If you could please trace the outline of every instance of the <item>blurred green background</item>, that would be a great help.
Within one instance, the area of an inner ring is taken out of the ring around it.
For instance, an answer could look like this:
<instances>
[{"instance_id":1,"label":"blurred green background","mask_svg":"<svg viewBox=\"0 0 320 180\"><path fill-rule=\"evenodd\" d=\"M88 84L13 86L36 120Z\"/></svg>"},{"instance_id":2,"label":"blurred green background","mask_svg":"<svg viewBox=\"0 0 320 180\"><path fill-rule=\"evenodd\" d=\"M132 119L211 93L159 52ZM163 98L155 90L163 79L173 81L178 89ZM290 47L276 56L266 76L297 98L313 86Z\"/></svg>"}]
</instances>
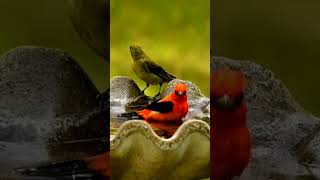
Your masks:
<instances>
[{"instance_id":1,"label":"blurred green background","mask_svg":"<svg viewBox=\"0 0 320 180\"><path fill-rule=\"evenodd\" d=\"M110 65L111 71L110 77L117 76L128 76L133 78L138 84L140 88L145 88L145 83L136 76L131 68L131 55L129 49L130 44L136 44L141 46L149 57L166 69L170 73L180 79L189 80L195 83L205 95L209 96L210 66L210 0L190 0L186 1L180 0L175 1L167 0L156 1L140 0L122 0L120 1L110 1L110 19L111 23L110 28ZM155 95L159 87L153 86L146 91L146 95Z\"/></svg>"},{"instance_id":2,"label":"blurred green background","mask_svg":"<svg viewBox=\"0 0 320 180\"><path fill-rule=\"evenodd\" d=\"M80 38L73 27L68 14L67 2L64 0L30 0L26 1L22 0L0 0L0 20L1 24L0 33L0 54L2 55L9 50L18 46L27 45L41 46L53 48L58 48L67 51L81 66L87 73L99 90L102 91L106 89L108 79L109 75L107 63L106 63L89 48Z\"/></svg>"},{"instance_id":3,"label":"blurred green background","mask_svg":"<svg viewBox=\"0 0 320 180\"><path fill-rule=\"evenodd\" d=\"M251 60L263 65L271 70L283 81L290 91L298 101L306 110L314 113L319 116L320 114L320 83L319 79L320 53L320 13L319 9L320 5L320 1L315 0L303 1L290 1L286 0L282 1L273 0L267 1L260 1L244 0L240 1L234 0L220 0L211 4L213 34L211 36L213 44L212 50L215 56L223 56L235 59Z\"/></svg>"}]
</instances>

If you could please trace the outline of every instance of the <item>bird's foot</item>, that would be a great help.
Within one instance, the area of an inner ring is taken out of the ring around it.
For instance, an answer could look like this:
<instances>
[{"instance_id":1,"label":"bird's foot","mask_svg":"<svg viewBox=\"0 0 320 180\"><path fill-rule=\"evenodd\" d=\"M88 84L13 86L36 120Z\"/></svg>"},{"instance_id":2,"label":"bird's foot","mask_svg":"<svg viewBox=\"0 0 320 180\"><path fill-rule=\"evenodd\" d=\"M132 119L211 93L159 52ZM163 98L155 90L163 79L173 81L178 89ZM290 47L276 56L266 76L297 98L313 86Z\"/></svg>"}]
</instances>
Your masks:
<instances>
[{"instance_id":1,"label":"bird's foot","mask_svg":"<svg viewBox=\"0 0 320 180\"><path fill-rule=\"evenodd\" d=\"M138 98L139 97L145 97L146 96L144 92L144 90L140 91Z\"/></svg>"},{"instance_id":2,"label":"bird's foot","mask_svg":"<svg viewBox=\"0 0 320 180\"><path fill-rule=\"evenodd\" d=\"M141 91L139 95L139 96L136 97L135 100L139 100L138 99L146 97L147 95L144 94L144 91Z\"/></svg>"}]
</instances>

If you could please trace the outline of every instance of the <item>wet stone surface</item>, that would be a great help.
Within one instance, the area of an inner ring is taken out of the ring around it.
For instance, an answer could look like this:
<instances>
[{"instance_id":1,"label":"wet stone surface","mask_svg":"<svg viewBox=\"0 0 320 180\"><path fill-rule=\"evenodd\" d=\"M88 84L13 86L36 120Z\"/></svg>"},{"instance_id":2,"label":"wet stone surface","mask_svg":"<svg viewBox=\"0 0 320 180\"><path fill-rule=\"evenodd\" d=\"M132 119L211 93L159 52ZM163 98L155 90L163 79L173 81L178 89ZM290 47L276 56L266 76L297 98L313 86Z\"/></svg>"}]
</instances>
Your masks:
<instances>
[{"instance_id":1,"label":"wet stone surface","mask_svg":"<svg viewBox=\"0 0 320 180\"><path fill-rule=\"evenodd\" d=\"M97 98L101 96L96 88L83 70L67 53L57 49L53 49L27 46L16 48L3 55L0 59L0 172L1 176L8 178L12 175L13 168L39 162L62 161L69 159L74 159L96 154L101 151L105 151L109 146L109 140L108 136L109 126L107 111L103 111Z\"/></svg>"},{"instance_id":2,"label":"wet stone surface","mask_svg":"<svg viewBox=\"0 0 320 180\"><path fill-rule=\"evenodd\" d=\"M277 78L273 72L259 65L249 61L238 61L220 57L212 57L211 62L211 69L224 68L228 68L242 71L246 75L248 82L248 86L246 96L249 106L249 124L253 140L252 159L242 178L243 180L250 179L268 180L273 179L285 180L290 179L308 180L311 179L320 179L320 169L319 158L320 150L319 146L320 128L320 119L308 113L294 100L289 91L281 81Z\"/></svg>"}]
</instances>

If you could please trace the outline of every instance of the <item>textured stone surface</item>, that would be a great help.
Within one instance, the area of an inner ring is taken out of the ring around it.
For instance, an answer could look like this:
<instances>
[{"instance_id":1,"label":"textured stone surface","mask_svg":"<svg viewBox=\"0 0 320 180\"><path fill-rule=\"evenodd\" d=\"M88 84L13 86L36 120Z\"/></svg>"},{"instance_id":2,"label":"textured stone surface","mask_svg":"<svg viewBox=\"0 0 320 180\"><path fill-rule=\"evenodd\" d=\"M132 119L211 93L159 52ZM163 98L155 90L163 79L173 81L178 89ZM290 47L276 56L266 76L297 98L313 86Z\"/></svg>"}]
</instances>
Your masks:
<instances>
[{"instance_id":1,"label":"textured stone surface","mask_svg":"<svg viewBox=\"0 0 320 180\"><path fill-rule=\"evenodd\" d=\"M136 109L134 108L127 107L131 105L135 106L137 104L141 105L140 104L144 105L148 104L149 100L149 98L145 96L140 98L136 99L140 94L139 95L140 90L136 83L131 79L127 77L121 76L116 76L111 79L110 84L110 113L111 127L119 126L124 122L115 116L124 113L128 111L133 111Z\"/></svg>"},{"instance_id":2,"label":"textured stone surface","mask_svg":"<svg viewBox=\"0 0 320 180\"><path fill-rule=\"evenodd\" d=\"M57 130L67 129L70 126L79 126L91 117L97 114L97 102L96 97L99 93L88 77L81 68L70 56L64 52L55 49L51 49L30 47L21 47L13 50L1 57L0 64L0 128L2 129L0 135L0 140L18 141L35 140L39 138L46 140L50 138L47 134L58 135Z\"/></svg>"},{"instance_id":3,"label":"textured stone surface","mask_svg":"<svg viewBox=\"0 0 320 180\"><path fill-rule=\"evenodd\" d=\"M179 80L180 79L175 79L170 82L165 90L162 94L163 97L173 92L174 86L179 83L184 83L186 84L188 88L187 95L188 97L189 111L187 115L184 119L184 120L193 119L198 119L208 122L206 123L210 123L210 99L202 94L201 90L193 83L189 81Z\"/></svg>"},{"instance_id":4,"label":"textured stone surface","mask_svg":"<svg viewBox=\"0 0 320 180\"><path fill-rule=\"evenodd\" d=\"M67 53L57 49L42 48L34 47L18 47L8 52L0 58L0 160L0 174L12 173L12 169L16 167L23 166L41 161L58 161L77 158L95 154L101 151L106 150L109 146L108 138L109 126L107 119L109 115L99 107L99 101L96 97L100 97L100 94L87 75L82 69Z\"/></svg>"},{"instance_id":5,"label":"textured stone surface","mask_svg":"<svg viewBox=\"0 0 320 180\"><path fill-rule=\"evenodd\" d=\"M110 86L110 92L111 102L127 103L130 101L134 100L139 94L140 90L136 83L131 79L127 77L121 76L116 76L111 79Z\"/></svg>"},{"instance_id":6,"label":"textured stone surface","mask_svg":"<svg viewBox=\"0 0 320 180\"><path fill-rule=\"evenodd\" d=\"M319 163L319 145L317 144L320 134L320 120L304 111L304 109L296 102L283 83L269 70L259 65L249 61L238 61L220 57L212 57L211 62L211 69L222 68L228 68L242 71L246 75L248 82L248 86L246 94L246 98L249 104L249 124L253 140L253 150L251 163L241 179L277 179L281 180L294 179L320 179L320 165L311 167L305 163L307 159L313 163Z\"/></svg>"},{"instance_id":7,"label":"textured stone surface","mask_svg":"<svg viewBox=\"0 0 320 180\"><path fill-rule=\"evenodd\" d=\"M208 124L199 120L190 120L184 123L177 131L174 136L169 139L163 139L156 135L149 124L143 121L133 120L123 124L116 135L117 136L112 137L111 146L111 176L115 179L154 179L155 176L158 179L201 179L209 176L210 160L210 129Z\"/></svg>"}]
</instances>

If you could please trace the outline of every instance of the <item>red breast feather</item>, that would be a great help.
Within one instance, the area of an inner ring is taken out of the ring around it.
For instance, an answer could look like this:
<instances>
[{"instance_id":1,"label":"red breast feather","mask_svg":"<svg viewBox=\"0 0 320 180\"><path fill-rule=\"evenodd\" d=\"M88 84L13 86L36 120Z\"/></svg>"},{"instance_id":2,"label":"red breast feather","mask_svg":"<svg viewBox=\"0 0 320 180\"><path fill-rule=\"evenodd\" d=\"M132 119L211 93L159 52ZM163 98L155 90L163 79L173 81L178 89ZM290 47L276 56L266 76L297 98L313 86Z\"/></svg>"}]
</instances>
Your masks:
<instances>
[{"instance_id":1,"label":"red breast feather","mask_svg":"<svg viewBox=\"0 0 320 180\"><path fill-rule=\"evenodd\" d=\"M234 71L226 69L213 71L211 78L211 90L210 94L212 101L211 112L211 116L213 120L212 124L211 133L212 143L211 141L212 174L213 180L230 180L236 176L240 176L248 164L250 159L251 141L249 129L247 125L247 104L244 98L244 93L246 86L246 80L244 75L239 71Z\"/></svg>"},{"instance_id":2,"label":"red breast feather","mask_svg":"<svg viewBox=\"0 0 320 180\"><path fill-rule=\"evenodd\" d=\"M151 104L149 106L142 110L137 112L139 116L143 117L144 120L149 121L171 122L181 121L187 114L188 112L187 89L187 86L184 84L177 84L174 89L174 92L165 97L159 101Z\"/></svg>"}]
</instances>

